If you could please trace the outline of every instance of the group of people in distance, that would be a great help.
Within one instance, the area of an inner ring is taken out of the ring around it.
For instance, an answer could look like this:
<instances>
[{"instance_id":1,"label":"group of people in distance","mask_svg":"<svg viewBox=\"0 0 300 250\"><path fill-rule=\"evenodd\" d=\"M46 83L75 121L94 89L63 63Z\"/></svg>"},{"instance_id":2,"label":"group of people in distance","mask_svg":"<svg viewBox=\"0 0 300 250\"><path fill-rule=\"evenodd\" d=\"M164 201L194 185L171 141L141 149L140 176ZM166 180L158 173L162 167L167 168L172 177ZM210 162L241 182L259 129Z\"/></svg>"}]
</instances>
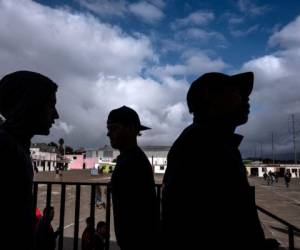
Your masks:
<instances>
[{"instance_id":1,"label":"group of people in distance","mask_svg":"<svg viewBox=\"0 0 300 250\"><path fill-rule=\"evenodd\" d=\"M250 108L249 97L253 88L254 76L251 71L234 75L212 72L204 74L192 82L187 94L187 104L189 111L193 116L193 121L177 138L170 149L167 160L168 164L163 180L161 211L157 200L154 177L151 165L146 156L137 143L137 137L150 128L141 124L138 114L132 108L125 106L112 110L107 117L107 133L112 147L120 151L111 180L112 200L116 239L121 250L154 249L220 249L224 248L250 250L262 250L275 249L279 246L275 240L266 240L257 212L254 194L249 185L244 165L238 148L243 137L234 132L237 127L247 122ZM33 173L29 150L31 138L35 135L48 135L51 127L59 116L55 107L57 86L51 79L38 73L26 71L19 71L4 76L0 82L0 113L4 118L0 128L0 158L3 165L3 176L9 176L13 173L13 180L8 189L1 181L1 193L3 201L4 214L15 214L6 222L4 217L5 236L1 244L8 242L12 249L20 249L29 250L33 249L33 197L32 193ZM217 170L219 174L214 176L214 184L212 187L210 178L204 174L211 169ZM12 233L17 224L21 233L16 242Z\"/></svg>"}]
</instances>

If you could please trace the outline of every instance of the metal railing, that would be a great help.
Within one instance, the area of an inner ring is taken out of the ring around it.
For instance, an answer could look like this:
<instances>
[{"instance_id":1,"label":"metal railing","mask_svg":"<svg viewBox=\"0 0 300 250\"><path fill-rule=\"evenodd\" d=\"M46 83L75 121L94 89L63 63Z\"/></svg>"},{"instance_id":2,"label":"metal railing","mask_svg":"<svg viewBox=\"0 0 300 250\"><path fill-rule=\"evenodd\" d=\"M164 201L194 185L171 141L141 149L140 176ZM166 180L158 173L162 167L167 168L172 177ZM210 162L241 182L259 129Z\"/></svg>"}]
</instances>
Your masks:
<instances>
[{"instance_id":1,"label":"metal railing","mask_svg":"<svg viewBox=\"0 0 300 250\"><path fill-rule=\"evenodd\" d=\"M102 186L106 187L106 206L105 219L107 227L107 233L105 239L105 250L109 250L110 244L110 229L111 207L111 188L109 183L103 182L59 182L39 181L35 181L33 186L34 204L34 214L37 206L38 197L39 185L47 185L46 194L46 202L45 207L51 207L52 189L53 185L61 185L60 196L60 201L59 224L59 231L58 246L58 250L62 250L64 245L64 228L65 212L66 190L66 186L75 186L75 213L74 222L73 245L73 250L78 250L79 248L78 243L80 206L81 186L91 186L90 199L90 216L95 223L95 202L96 186ZM161 184L156 184L157 198L156 197L157 207L157 211L158 217L160 214L161 188Z\"/></svg>"},{"instance_id":2,"label":"metal railing","mask_svg":"<svg viewBox=\"0 0 300 250\"><path fill-rule=\"evenodd\" d=\"M284 225L288 228L289 246L289 250L293 250L295 249L294 240L294 233L296 232L300 233L300 229L284 220L275 215L263 208L259 206L256 206L258 210L259 211L268 216L279 222Z\"/></svg>"},{"instance_id":3,"label":"metal railing","mask_svg":"<svg viewBox=\"0 0 300 250\"><path fill-rule=\"evenodd\" d=\"M60 199L59 228L58 250L62 250L64 243L64 228L65 208L66 190L66 186L75 186L75 212L74 225L73 246L73 250L78 250L79 219L80 211L80 206L81 186L91 186L90 199L90 216L95 222L95 200L96 186L104 186L107 188L106 197L106 215L105 213L107 228L107 233L105 241L105 250L109 250L110 244L110 235L111 201L111 188L109 183L101 182L63 182L35 181L33 190L34 198L34 213L37 206L37 201L39 185L47 185L46 198L46 207L51 206L52 185L61 185ZM294 241L294 236L295 232L300 233L300 229L275 215L263 208L257 205L257 210L265 214L284 225L288 227L289 246L289 250L295 250ZM162 184L156 184L156 191L157 195L156 199L157 205L157 215L160 216L161 206L161 192ZM253 194L255 198L255 188L251 186Z\"/></svg>"},{"instance_id":4,"label":"metal railing","mask_svg":"<svg viewBox=\"0 0 300 250\"><path fill-rule=\"evenodd\" d=\"M66 186L75 186L75 212L74 225L73 246L73 250L78 250L78 244L79 224L80 206L81 186L91 186L90 201L90 216L95 222L95 196L96 186L104 186L107 188L106 197L106 215L107 233L105 241L105 249L109 250L109 243L110 233L109 235L110 228L111 192L110 186L108 183L98 182L62 182L53 182L39 181L35 181L33 189L34 199L34 213L37 206L37 201L39 185L43 184L47 185L46 198L46 202L45 206L47 207L51 206L52 188L53 185L60 185L61 187L60 198L59 229L58 250L62 250L64 242L64 230L65 208Z\"/></svg>"}]
</instances>

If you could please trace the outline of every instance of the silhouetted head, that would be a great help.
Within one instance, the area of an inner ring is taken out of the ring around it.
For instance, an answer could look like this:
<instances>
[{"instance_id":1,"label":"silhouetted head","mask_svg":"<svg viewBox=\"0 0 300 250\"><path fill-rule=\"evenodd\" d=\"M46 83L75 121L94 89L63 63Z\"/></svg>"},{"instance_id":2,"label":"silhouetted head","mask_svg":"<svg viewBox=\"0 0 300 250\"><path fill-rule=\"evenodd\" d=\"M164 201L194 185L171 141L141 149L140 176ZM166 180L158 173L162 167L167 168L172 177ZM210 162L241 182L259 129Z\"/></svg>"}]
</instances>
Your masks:
<instances>
[{"instance_id":1,"label":"silhouetted head","mask_svg":"<svg viewBox=\"0 0 300 250\"><path fill-rule=\"evenodd\" d=\"M103 221L101 221L97 223L96 231L101 235L105 236L107 232L107 226L105 222Z\"/></svg>"},{"instance_id":2,"label":"silhouetted head","mask_svg":"<svg viewBox=\"0 0 300 250\"><path fill-rule=\"evenodd\" d=\"M16 132L32 135L48 135L49 131L55 120L59 118L57 111L55 107L57 86L54 82L47 77L38 73L27 71L17 71L3 77L0 82L0 113L4 116L5 120L2 126L6 127Z\"/></svg>"},{"instance_id":3,"label":"silhouetted head","mask_svg":"<svg viewBox=\"0 0 300 250\"><path fill-rule=\"evenodd\" d=\"M86 223L87 227L93 227L94 225L94 221L92 217L87 217L86 219Z\"/></svg>"},{"instance_id":4,"label":"silhouetted head","mask_svg":"<svg viewBox=\"0 0 300 250\"><path fill-rule=\"evenodd\" d=\"M230 76L225 74L215 72L211 72L203 75L192 83L187 94L187 102L189 110L196 117L204 119L210 119L227 123L233 126L237 126L247 122L250 107L249 102L249 96L253 88L253 79L254 77L252 72L248 72Z\"/></svg>"},{"instance_id":5,"label":"silhouetted head","mask_svg":"<svg viewBox=\"0 0 300 250\"><path fill-rule=\"evenodd\" d=\"M50 222L52 221L54 217L54 212L55 214L54 209L54 207L52 206L48 206L50 207L45 207L43 211L43 218L48 221Z\"/></svg>"},{"instance_id":6,"label":"silhouetted head","mask_svg":"<svg viewBox=\"0 0 300 250\"><path fill-rule=\"evenodd\" d=\"M129 144L136 143L136 136L140 135L140 131L147 130L151 128L141 125L139 117L137 113L132 109L123 105L122 107L113 110L109 113L107 121L107 128L108 130L107 135L110 139L111 147L121 150L128 147Z\"/></svg>"}]
</instances>

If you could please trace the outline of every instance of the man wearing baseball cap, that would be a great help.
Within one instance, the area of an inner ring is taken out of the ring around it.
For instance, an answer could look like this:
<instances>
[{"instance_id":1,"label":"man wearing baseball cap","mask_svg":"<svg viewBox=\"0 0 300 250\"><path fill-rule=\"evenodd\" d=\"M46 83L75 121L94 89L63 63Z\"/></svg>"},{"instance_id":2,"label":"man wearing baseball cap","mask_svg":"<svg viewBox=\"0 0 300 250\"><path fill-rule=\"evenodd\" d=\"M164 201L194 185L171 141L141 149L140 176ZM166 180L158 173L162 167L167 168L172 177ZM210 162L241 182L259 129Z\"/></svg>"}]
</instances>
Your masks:
<instances>
[{"instance_id":1,"label":"man wearing baseball cap","mask_svg":"<svg viewBox=\"0 0 300 250\"><path fill-rule=\"evenodd\" d=\"M116 166L112 175L111 182L114 219L116 239L118 244L122 250L149 249L154 249L154 241L157 236L156 232L158 217L156 211L156 196L154 178L151 165L147 157L137 144L137 136L141 135L140 132L151 128L141 125L138 114L132 109L123 105L122 107L113 110L109 113L107 121L108 136L112 147L119 150L120 154L117 158Z\"/></svg>"},{"instance_id":2,"label":"man wearing baseball cap","mask_svg":"<svg viewBox=\"0 0 300 250\"><path fill-rule=\"evenodd\" d=\"M238 148L243 136L234 133L237 127L247 122L250 108L249 97L253 87L253 72L248 72L230 76L222 73L213 72L204 74L192 83L187 94L187 104L190 112L193 116L193 123L184 130L174 143L168 155L168 164L163 183L163 202L162 206L163 226L165 242L165 249L201 249L201 245L208 246L207 249L241 249L246 250L265 249L265 237L258 217L253 193L248 183L246 171ZM182 214L184 219L178 220L178 214ZM178 206L179 197L184 205Z\"/></svg>"}]
</instances>

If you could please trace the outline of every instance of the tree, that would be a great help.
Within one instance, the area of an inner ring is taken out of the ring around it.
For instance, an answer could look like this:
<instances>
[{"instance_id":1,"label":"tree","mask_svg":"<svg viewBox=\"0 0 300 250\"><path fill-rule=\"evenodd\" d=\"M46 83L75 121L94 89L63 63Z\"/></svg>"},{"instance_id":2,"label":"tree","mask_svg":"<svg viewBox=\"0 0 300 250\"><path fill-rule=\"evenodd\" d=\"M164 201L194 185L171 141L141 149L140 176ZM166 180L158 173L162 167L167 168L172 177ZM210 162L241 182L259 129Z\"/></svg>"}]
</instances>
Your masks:
<instances>
[{"instance_id":1,"label":"tree","mask_svg":"<svg viewBox=\"0 0 300 250\"><path fill-rule=\"evenodd\" d=\"M58 149L58 144L55 143L55 142L51 142L47 144L49 145L47 146L54 147L57 149Z\"/></svg>"},{"instance_id":2,"label":"tree","mask_svg":"<svg viewBox=\"0 0 300 250\"><path fill-rule=\"evenodd\" d=\"M65 146L65 153L68 154L73 154L74 153L74 149L70 146Z\"/></svg>"},{"instance_id":3,"label":"tree","mask_svg":"<svg viewBox=\"0 0 300 250\"><path fill-rule=\"evenodd\" d=\"M64 139L62 138L60 138L58 142L59 144L59 148L58 149L60 154L63 155L64 155L65 151L64 150Z\"/></svg>"}]
</instances>

